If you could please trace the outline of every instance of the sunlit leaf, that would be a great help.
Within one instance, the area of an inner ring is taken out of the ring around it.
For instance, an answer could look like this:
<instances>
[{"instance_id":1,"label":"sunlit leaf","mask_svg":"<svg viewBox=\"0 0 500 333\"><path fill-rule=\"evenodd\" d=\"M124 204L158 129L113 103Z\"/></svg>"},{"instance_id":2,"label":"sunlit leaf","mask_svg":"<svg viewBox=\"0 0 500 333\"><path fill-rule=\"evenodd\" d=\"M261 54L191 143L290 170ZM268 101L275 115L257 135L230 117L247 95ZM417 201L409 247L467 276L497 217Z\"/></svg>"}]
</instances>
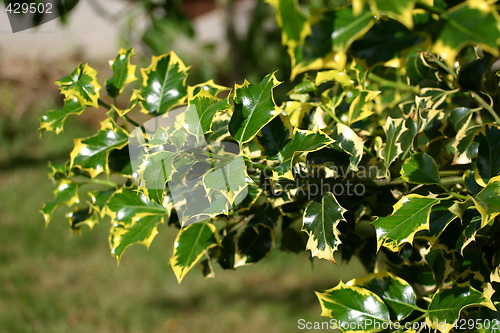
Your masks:
<instances>
[{"instance_id":1,"label":"sunlit leaf","mask_svg":"<svg viewBox=\"0 0 500 333\"><path fill-rule=\"evenodd\" d=\"M79 202L79 196L78 194L79 184L72 182L68 180L62 180L54 191L55 200L50 202L46 203L41 210L46 226L50 223L53 215L55 211L60 205L65 204L70 207Z\"/></svg>"},{"instance_id":2,"label":"sunlit leaf","mask_svg":"<svg viewBox=\"0 0 500 333\"><path fill-rule=\"evenodd\" d=\"M401 178L411 183L424 184L428 185L435 184L440 184L441 182L437 165L432 157L425 153L415 153L403 164L401 174Z\"/></svg>"},{"instance_id":3,"label":"sunlit leaf","mask_svg":"<svg viewBox=\"0 0 500 333\"><path fill-rule=\"evenodd\" d=\"M124 189L120 189L108 199L106 207L106 214L111 217L111 224L110 241L111 251L119 261L126 248L134 244L141 244L149 247L157 233L157 228L158 224L162 223L164 216L169 217L171 206L167 205L163 206L148 200L144 194L136 190Z\"/></svg>"},{"instance_id":4,"label":"sunlit leaf","mask_svg":"<svg viewBox=\"0 0 500 333\"><path fill-rule=\"evenodd\" d=\"M56 82L60 89L62 94L68 99L76 98L82 106L98 107L99 92L101 88L97 80L97 71L92 68L87 64L80 64L71 74Z\"/></svg>"},{"instance_id":5,"label":"sunlit leaf","mask_svg":"<svg viewBox=\"0 0 500 333\"><path fill-rule=\"evenodd\" d=\"M458 53L466 46L473 46L478 45L485 50L495 55L498 55L498 42L500 38L499 21L495 8L485 0L473 0L464 2L452 8L443 14L441 16L445 23L438 36L432 50L441 56L451 68Z\"/></svg>"},{"instance_id":6,"label":"sunlit leaf","mask_svg":"<svg viewBox=\"0 0 500 333\"><path fill-rule=\"evenodd\" d=\"M210 249L219 245L220 243L217 231L213 224L200 222L192 224L180 230L175 241L173 253L170 259L170 264L179 283L181 283L184 277L207 252Z\"/></svg>"},{"instance_id":7,"label":"sunlit leaf","mask_svg":"<svg viewBox=\"0 0 500 333\"><path fill-rule=\"evenodd\" d=\"M280 84L274 74L268 74L259 84L251 84L247 81L242 85L236 85L234 95L234 111L229 125L229 129L232 136L236 140L241 144L245 143L253 139L262 128L280 114L281 110L275 105L273 94L273 89Z\"/></svg>"},{"instance_id":8,"label":"sunlit leaf","mask_svg":"<svg viewBox=\"0 0 500 333\"><path fill-rule=\"evenodd\" d=\"M341 242L339 238L339 232L337 228L338 224L345 219L343 215L346 211L337 201L335 197L332 193L328 192L322 197L321 202L311 201L304 211L302 230L308 234L309 238L306 249L311 251L312 257L316 257L334 262L334 254Z\"/></svg>"},{"instance_id":9,"label":"sunlit leaf","mask_svg":"<svg viewBox=\"0 0 500 333\"><path fill-rule=\"evenodd\" d=\"M126 86L131 83L137 80L136 73L136 65L131 65L130 60L135 54L133 49L126 50L121 48L118 54L115 59L109 62L110 65L113 71L113 76L106 81L106 89L108 93L111 97L116 97L121 94Z\"/></svg>"},{"instance_id":10,"label":"sunlit leaf","mask_svg":"<svg viewBox=\"0 0 500 333\"><path fill-rule=\"evenodd\" d=\"M338 286L332 289L327 290L323 293L315 292L318 298L322 309L322 316L333 318L342 326L349 327L348 332L370 332L379 331L375 328L391 323L389 311L381 298L371 291L362 287L345 285L341 281Z\"/></svg>"},{"instance_id":11,"label":"sunlit leaf","mask_svg":"<svg viewBox=\"0 0 500 333\"><path fill-rule=\"evenodd\" d=\"M292 138L281 150L277 156L282 162L273 172L276 176L293 179L293 175L291 171L294 158L297 154L305 152L311 152L319 150L334 142L331 138L323 132L319 131L314 132L302 130L296 130Z\"/></svg>"},{"instance_id":12,"label":"sunlit leaf","mask_svg":"<svg viewBox=\"0 0 500 333\"><path fill-rule=\"evenodd\" d=\"M485 227L490 221L500 214L500 175L495 177L491 178L486 187L473 197L477 210L481 213L482 219L481 227Z\"/></svg>"},{"instance_id":13,"label":"sunlit leaf","mask_svg":"<svg viewBox=\"0 0 500 333\"><path fill-rule=\"evenodd\" d=\"M64 105L62 109L50 110L44 115L40 118L40 130L43 134L44 131L52 131L59 135L64 129L64 124L67 118L72 115L79 115L85 110L85 106L82 106L76 97L65 100Z\"/></svg>"},{"instance_id":14,"label":"sunlit leaf","mask_svg":"<svg viewBox=\"0 0 500 333\"><path fill-rule=\"evenodd\" d=\"M181 104L185 101L187 94L186 82L188 69L175 53L172 52L158 57L153 57L151 65L145 69L141 69L143 83L141 88L138 93L140 100L140 104L144 112L156 115L163 114L175 106Z\"/></svg>"},{"instance_id":15,"label":"sunlit leaf","mask_svg":"<svg viewBox=\"0 0 500 333\"><path fill-rule=\"evenodd\" d=\"M387 306L391 315L391 319L398 321L403 319L409 315L416 307L416 296L415 292L408 282L388 272L381 272L368 275L368 276L352 280L347 283L349 285L363 287L371 291L380 297Z\"/></svg>"},{"instance_id":16,"label":"sunlit leaf","mask_svg":"<svg viewBox=\"0 0 500 333\"><path fill-rule=\"evenodd\" d=\"M486 295L469 286L467 287L455 287L451 289L444 289L438 292L434 295L427 311L427 320L436 328L441 332L449 332L458 319L462 310L468 307L475 306L482 306L487 307L495 311L496 310L493 304L487 295Z\"/></svg>"},{"instance_id":17,"label":"sunlit leaf","mask_svg":"<svg viewBox=\"0 0 500 333\"><path fill-rule=\"evenodd\" d=\"M405 243L412 243L414 237L417 232L421 230L429 230L429 217L432 207L441 201L434 198L426 197L414 194L411 194L404 197L395 204L393 213L389 216L385 217L378 217L373 223L376 229L377 241L378 247L384 246L394 252L399 251Z\"/></svg>"},{"instance_id":18,"label":"sunlit leaf","mask_svg":"<svg viewBox=\"0 0 500 333\"><path fill-rule=\"evenodd\" d=\"M349 159L350 163L349 166L352 170L357 171L358 167L363 155L364 145L364 141L349 127L340 123L337 123L336 132L332 136L335 141L334 146L336 146L349 155Z\"/></svg>"},{"instance_id":19,"label":"sunlit leaf","mask_svg":"<svg viewBox=\"0 0 500 333\"><path fill-rule=\"evenodd\" d=\"M71 157L71 168L78 168L83 171L88 172L91 177L94 177L103 172L108 173L108 157L111 150L124 148L128 141L128 134L125 130L118 126L109 118L102 122L100 131L94 136L84 139L75 139L74 147L70 155Z\"/></svg>"}]
</instances>

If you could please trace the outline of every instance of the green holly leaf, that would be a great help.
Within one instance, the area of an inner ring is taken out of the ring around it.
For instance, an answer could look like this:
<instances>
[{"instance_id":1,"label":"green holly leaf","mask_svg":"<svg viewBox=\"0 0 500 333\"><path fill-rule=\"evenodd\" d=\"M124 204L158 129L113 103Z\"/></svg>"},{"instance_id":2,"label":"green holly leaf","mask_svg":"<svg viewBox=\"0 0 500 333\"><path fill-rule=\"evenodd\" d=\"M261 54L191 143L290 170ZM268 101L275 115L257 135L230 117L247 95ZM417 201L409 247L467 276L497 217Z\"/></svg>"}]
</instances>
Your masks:
<instances>
[{"instance_id":1,"label":"green holly leaf","mask_svg":"<svg viewBox=\"0 0 500 333\"><path fill-rule=\"evenodd\" d=\"M356 13L348 6L338 10L323 12L319 18L314 18L314 24L312 25L310 34L304 43L304 47L295 52L295 56L297 65L292 67L292 78L300 73L311 70L332 69L343 70L347 62L347 52L352 43L361 37L371 28L375 21L373 14L370 10L366 10Z\"/></svg>"},{"instance_id":2,"label":"green holly leaf","mask_svg":"<svg viewBox=\"0 0 500 333\"><path fill-rule=\"evenodd\" d=\"M273 231L269 226L259 223L260 224L247 226L238 239L238 256L241 256L241 259L235 263L235 268L245 265L256 263L268 255L273 245Z\"/></svg>"},{"instance_id":3,"label":"green holly leaf","mask_svg":"<svg viewBox=\"0 0 500 333\"><path fill-rule=\"evenodd\" d=\"M315 292L318 298L322 309L322 316L330 317L336 320L340 327L349 327L348 332L373 332L378 331L377 327L381 327L387 325L391 322L389 310L381 298L371 291L361 287L344 285L341 281L340 284L334 288L327 290L323 293Z\"/></svg>"},{"instance_id":4,"label":"green holly leaf","mask_svg":"<svg viewBox=\"0 0 500 333\"><path fill-rule=\"evenodd\" d=\"M293 137L281 150L276 156L276 159L281 160L281 164L273 171L273 177L282 177L290 179L294 179L291 171L294 158L297 154L316 151L325 147L334 142L330 137L320 130L314 132L303 130L295 130Z\"/></svg>"},{"instance_id":5,"label":"green holly leaf","mask_svg":"<svg viewBox=\"0 0 500 333\"><path fill-rule=\"evenodd\" d=\"M188 69L175 53L172 52L158 57L153 57L151 65L147 68L141 70L143 81L142 86L138 92L138 94L143 112L155 115L160 115L165 113L173 107L177 105L181 104L185 101L187 94L186 82Z\"/></svg>"},{"instance_id":6,"label":"green holly leaf","mask_svg":"<svg viewBox=\"0 0 500 333\"><path fill-rule=\"evenodd\" d=\"M280 114L281 110L275 105L273 94L273 89L280 84L274 74L269 74L259 83L254 85L246 81L243 85L236 85L233 99L235 104L233 114L229 125L229 129L232 136L236 140L241 144L248 142L253 139L262 128Z\"/></svg>"},{"instance_id":7,"label":"green holly leaf","mask_svg":"<svg viewBox=\"0 0 500 333\"><path fill-rule=\"evenodd\" d=\"M438 36L437 40L431 50L440 55L446 62L449 66L453 68L453 64L458 53L466 46L475 46L479 45L482 49L496 56L498 55L498 42L500 39L499 21L495 7L485 0L477 0L473 1L467 1L460 4L441 14L441 18L445 23Z\"/></svg>"},{"instance_id":8,"label":"green holly leaf","mask_svg":"<svg viewBox=\"0 0 500 333\"><path fill-rule=\"evenodd\" d=\"M212 130L212 124L215 116L217 112L222 112L228 110L231 106L227 98L222 100L215 96L208 90L201 89L192 99L191 98L188 102L189 105L195 106L199 119L199 121L205 134Z\"/></svg>"},{"instance_id":9,"label":"green holly leaf","mask_svg":"<svg viewBox=\"0 0 500 333\"><path fill-rule=\"evenodd\" d=\"M432 157L425 153L415 153L403 164L401 172L401 178L406 181L411 183L431 185L434 184L440 184L441 182L437 165Z\"/></svg>"},{"instance_id":10,"label":"green holly leaf","mask_svg":"<svg viewBox=\"0 0 500 333\"><path fill-rule=\"evenodd\" d=\"M94 136L83 139L75 139L74 147L70 155L70 168L78 168L83 171L87 172L93 178L103 172L109 173L108 162L108 157L111 150L116 149L121 149L126 146L128 139L128 134L125 130L118 126L109 118L102 122L100 131Z\"/></svg>"},{"instance_id":11,"label":"green holly leaf","mask_svg":"<svg viewBox=\"0 0 500 333\"><path fill-rule=\"evenodd\" d=\"M88 106L98 108L99 92L101 88L97 80L97 71L92 68L87 64L80 64L72 73L56 82L59 87L61 92L65 97L67 99L71 99L76 98L81 106Z\"/></svg>"},{"instance_id":12,"label":"green holly leaf","mask_svg":"<svg viewBox=\"0 0 500 333\"><path fill-rule=\"evenodd\" d=\"M272 120L271 122L264 126L256 138L262 152L263 156L273 159L283 160L283 156L279 153L290 140L292 136L292 127L287 117L280 115Z\"/></svg>"},{"instance_id":13,"label":"green holly leaf","mask_svg":"<svg viewBox=\"0 0 500 333\"><path fill-rule=\"evenodd\" d=\"M485 183L488 183L490 179L496 176L500 173L500 154L498 153L500 150L500 129L496 126L485 126L475 137L473 141L479 143L476 166L479 174Z\"/></svg>"},{"instance_id":14,"label":"green holly leaf","mask_svg":"<svg viewBox=\"0 0 500 333\"><path fill-rule=\"evenodd\" d=\"M106 81L106 89L109 95L114 98L121 94L126 86L131 83L137 80L136 73L136 66L131 64L130 60L135 54L133 49L121 49L115 59L109 62L110 65L113 71L113 76Z\"/></svg>"},{"instance_id":15,"label":"green holly leaf","mask_svg":"<svg viewBox=\"0 0 500 333\"><path fill-rule=\"evenodd\" d=\"M460 316L460 313L466 308L480 306L489 308L496 311L495 307L490 299L491 296L487 295L488 289L483 293L469 286L465 287L456 287L449 289L444 289L434 294L426 314L427 316L427 321L431 323L433 328L446 333L450 332Z\"/></svg>"},{"instance_id":16,"label":"green holly leaf","mask_svg":"<svg viewBox=\"0 0 500 333\"><path fill-rule=\"evenodd\" d=\"M298 49L303 45L305 39L311 32L311 28L310 23L303 13L301 11L297 0L266 0L272 6L273 6L276 12L276 21L281 28L282 38L282 44L286 46L292 62L294 66L297 62L296 54Z\"/></svg>"},{"instance_id":17,"label":"green holly leaf","mask_svg":"<svg viewBox=\"0 0 500 333\"><path fill-rule=\"evenodd\" d=\"M481 228L485 227L488 224L497 216L500 214L500 175L495 177L491 178L486 187L480 191L477 195L473 196L476 208L481 214L482 218Z\"/></svg>"},{"instance_id":18,"label":"green holly leaf","mask_svg":"<svg viewBox=\"0 0 500 333\"><path fill-rule=\"evenodd\" d=\"M373 0L372 3L374 4L375 14L386 16L402 23L411 30L413 27L413 12L416 0Z\"/></svg>"},{"instance_id":19,"label":"green holly leaf","mask_svg":"<svg viewBox=\"0 0 500 333\"><path fill-rule=\"evenodd\" d=\"M388 272L381 272L379 273L374 273L362 278L357 278L348 282L348 285L363 287L374 293L382 299L387 306L392 320L399 321L407 317L416 307L416 296L415 292L409 283L402 279Z\"/></svg>"},{"instance_id":20,"label":"green holly leaf","mask_svg":"<svg viewBox=\"0 0 500 333\"><path fill-rule=\"evenodd\" d=\"M408 49L421 43L424 39L417 34L411 31L398 21L390 20L381 20L371 28L363 37L352 44L350 51L354 57L361 59L369 66L373 66L377 64L383 64L393 59L398 63L403 59L400 59ZM399 84L400 88L404 88L404 84Z\"/></svg>"},{"instance_id":21,"label":"green holly leaf","mask_svg":"<svg viewBox=\"0 0 500 333\"><path fill-rule=\"evenodd\" d=\"M384 165L387 170L390 166L403 151L401 147L401 144L400 140L403 133L407 130L405 124L404 119L393 119L390 117L388 117L387 121L383 128L386 135L386 140L382 147L378 152L379 157L384 161Z\"/></svg>"},{"instance_id":22,"label":"green holly leaf","mask_svg":"<svg viewBox=\"0 0 500 333\"><path fill-rule=\"evenodd\" d=\"M129 189L121 189L117 191L108 199L105 212L111 219L110 245L111 251L119 261L126 248L134 244L141 244L149 247L157 233L157 226L164 221L162 219L170 214L171 205L165 202L163 206L151 201L140 191Z\"/></svg>"},{"instance_id":23,"label":"green holly leaf","mask_svg":"<svg viewBox=\"0 0 500 333\"><path fill-rule=\"evenodd\" d=\"M363 156L364 145L364 141L349 127L341 123L337 123L335 132L332 136L335 141L334 146L345 152L349 155L349 166L352 170L356 171L358 170L358 166Z\"/></svg>"},{"instance_id":24,"label":"green holly leaf","mask_svg":"<svg viewBox=\"0 0 500 333\"><path fill-rule=\"evenodd\" d=\"M175 241L173 253L170 259L170 264L179 283L181 283L184 277L207 252L210 249L217 246L220 246L220 242L216 228L213 224L204 222L198 222L190 225L180 230Z\"/></svg>"},{"instance_id":25,"label":"green holly leaf","mask_svg":"<svg viewBox=\"0 0 500 333\"><path fill-rule=\"evenodd\" d=\"M429 217L432 207L441 201L434 198L426 197L414 194L411 194L404 197L395 204L393 213L389 216L385 217L378 217L373 223L376 230L378 248L383 246L394 252L399 251L405 243L412 243L414 237L417 232L421 230L429 230Z\"/></svg>"},{"instance_id":26,"label":"green holly leaf","mask_svg":"<svg viewBox=\"0 0 500 333\"><path fill-rule=\"evenodd\" d=\"M46 203L41 210L46 226L50 223L53 215L56 209L63 204L65 204L69 207L79 203L79 196L78 194L79 184L73 182L69 180L64 179L60 181L58 186L54 192L55 200L50 202Z\"/></svg>"},{"instance_id":27,"label":"green holly leaf","mask_svg":"<svg viewBox=\"0 0 500 333\"><path fill-rule=\"evenodd\" d=\"M418 52L406 58L406 70L408 81L411 86L416 86L424 82L434 82L438 80L437 73L430 65L426 62L422 52Z\"/></svg>"},{"instance_id":28,"label":"green holly leaf","mask_svg":"<svg viewBox=\"0 0 500 333\"><path fill-rule=\"evenodd\" d=\"M158 203L162 203L164 196L164 192L167 182L171 180L172 175L175 171L174 164L174 159L178 156L178 152L166 151L160 151L144 155L145 156L142 163L137 170L137 177L140 181L139 186L141 187L148 198Z\"/></svg>"},{"instance_id":29,"label":"green holly leaf","mask_svg":"<svg viewBox=\"0 0 500 333\"><path fill-rule=\"evenodd\" d=\"M42 133L45 131L52 131L59 135L63 130L65 121L69 116L74 115L78 115L82 114L86 107L82 105L76 97L65 99L64 105L62 109L48 111L47 113L40 118L40 128L39 128Z\"/></svg>"},{"instance_id":30,"label":"green holly leaf","mask_svg":"<svg viewBox=\"0 0 500 333\"><path fill-rule=\"evenodd\" d=\"M343 215L346 211L337 201L334 195L328 192L322 197L321 202L311 201L304 211L302 230L308 234L309 238L306 249L311 251L312 257L316 257L334 262L334 254L341 242L337 227L340 222L345 220Z\"/></svg>"}]
</instances>

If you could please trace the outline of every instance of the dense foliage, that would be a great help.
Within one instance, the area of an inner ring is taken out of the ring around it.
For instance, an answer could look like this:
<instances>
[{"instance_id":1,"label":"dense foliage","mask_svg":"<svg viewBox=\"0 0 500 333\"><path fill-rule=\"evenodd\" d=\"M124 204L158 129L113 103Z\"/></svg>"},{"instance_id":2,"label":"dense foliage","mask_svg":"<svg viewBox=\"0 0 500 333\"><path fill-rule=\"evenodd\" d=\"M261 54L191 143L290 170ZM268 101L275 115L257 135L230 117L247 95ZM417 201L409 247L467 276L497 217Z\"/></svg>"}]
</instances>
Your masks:
<instances>
[{"instance_id":1,"label":"dense foliage","mask_svg":"<svg viewBox=\"0 0 500 333\"><path fill-rule=\"evenodd\" d=\"M49 111L41 120L41 130L61 133L67 116L80 114L88 108L101 108L107 116L96 135L76 140L67 164L50 164L50 175L56 183L55 200L44 205L42 212L48 224L56 208L64 204L72 208L68 221L74 230L109 219L111 253L119 259L130 244L151 245L160 223L166 222L179 229L170 263L179 281L197 264L206 275L212 275L214 262L227 270L261 261L273 248L296 252L310 250L313 257L333 262L357 257L366 269L366 275L317 294L324 315L337 320L345 331L413 331L403 324L426 322L441 332L465 330L487 332L499 332L500 234L500 158L499 79L495 72L500 38L500 19L494 2L482 0L454 1L432 0L355 0L331 7L302 6L297 1L271 0L292 65L291 89L284 100L273 97L280 83L273 72L254 84L246 81L231 88L207 82L187 87L188 68L173 52L153 58L150 66L139 70L130 62L135 51L122 49L111 63L113 75L101 90L97 72L87 64L80 64L72 74L56 82L65 98L62 109ZM171 184L189 185L192 179L199 179L207 205L200 209L179 204ZM175 125L136 132L142 121L176 113ZM135 166L128 156L131 132L140 134L144 150ZM185 149L192 138L206 142L201 149ZM213 178L214 173L224 176L225 185ZM222 143L238 147L221 152Z\"/></svg>"}]
</instances>

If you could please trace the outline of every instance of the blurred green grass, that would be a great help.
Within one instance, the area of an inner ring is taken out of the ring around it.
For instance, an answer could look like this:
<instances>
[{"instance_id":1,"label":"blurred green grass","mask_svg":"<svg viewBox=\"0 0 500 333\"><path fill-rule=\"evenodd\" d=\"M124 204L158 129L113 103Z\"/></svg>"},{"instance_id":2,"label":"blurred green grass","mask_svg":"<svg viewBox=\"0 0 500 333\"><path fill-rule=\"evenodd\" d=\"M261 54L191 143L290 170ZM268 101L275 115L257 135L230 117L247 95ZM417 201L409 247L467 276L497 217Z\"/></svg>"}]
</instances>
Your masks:
<instances>
[{"instance_id":1,"label":"blurred green grass","mask_svg":"<svg viewBox=\"0 0 500 333\"><path fill-rule=\"evenodd\" d=\"M72 234L62 211L57 213L52 224L45 228L39 209L45 201L51 200L53 187L47 176L47 156L58 159L70 153L74 136L87 136L92 131L74 119L69 121L66 133L59 136L49 133L39 139L37 119L42 110L24 115L16 126L15 135L4 141L11 148L2 150L4 163L0 171L0 332L219 332L299 332L297 321L302 318L308 321L328 321L320 316L321 310L313 291L334 287L340 279L345 281L360 271L356 263L335 265L325 261L309 261L309 252L298 255L273 251L270 256L256 265L232 271L216 270L216 279L205 279L199 270L193 270L180 286L167 264L177 229L163 225L159 229L159 234L149 250L141 246L134 246L126 252L119 266L110 254L107 241L109 226L104 223L97 225L93 231L86 230L80 235Z\"/></svg>"}]
</instances>

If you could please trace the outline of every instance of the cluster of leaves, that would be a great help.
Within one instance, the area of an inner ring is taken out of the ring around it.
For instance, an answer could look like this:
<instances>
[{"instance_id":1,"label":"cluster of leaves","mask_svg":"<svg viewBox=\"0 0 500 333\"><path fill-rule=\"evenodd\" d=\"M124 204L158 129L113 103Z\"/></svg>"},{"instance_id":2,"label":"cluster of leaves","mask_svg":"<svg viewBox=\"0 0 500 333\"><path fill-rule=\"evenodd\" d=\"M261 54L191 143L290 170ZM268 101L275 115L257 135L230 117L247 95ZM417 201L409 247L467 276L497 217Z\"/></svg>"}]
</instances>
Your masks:
<instances>
[{"instance_id":1,"label":"cluster of leaves","mask_svg":"<svg viewBox=\"0 0 500 333\"><path fill-rule=\"evenodd\" d=\"M67 116L80 114L88 107L105 109L108 117L94 136L77 140L67 164L51 165L50 177L56 182L55 199L41 209L48 224L56 207L65 204L74 210L68 215L71 227L76 230L108 217L111 223L110 240L111 252L119 259L127 247L137 243L149 246L155 237L158 225L165 221L179 228L170 263L179 281L198 263L205 275L213 275L213 262L228 270L260 261L274 248L295 252L310 250L313 257L332 261L358 258L368 274L317 294L324 314L345 323L348 331L381 331L389 324L406 324L427 322L430 328L445 332L462 329L497 332L500 282L500 158L494 155L500 149L499 82L494 69L500 38L500 18L493 3L483 0L454 1L432 0L355 0L351 3L322 9L303 8L294 0L270 0L282 31L282 41L292 58L292 88L284 102L277 104L273 92L280 83L271 73L257 83L236 84L232 89L209 82L187 86L188 69L174 53L153 57L151 66L140 70L141 78L131 60L133 50L122 50L112 62L113 76L105 82L107 97L102 94L96 71L84 63L57 83L66 100L62 109L49 111L41 120L41 131L61 132ZM243 189L219 184L210 178L215 166L205 166L195 175L189 174L193 166L207 157L164 154L168 132L156 132L146 140L156 152L144 155L139 174L134 173L128 153L128 136L145 114L152 118L167 114L182 104L196 111L199 126L185 115L182 125L203 135L207 142L225 142L237 145L246 167L224 169L225 179L243 174L246 182L246 198L238 198ZM171 189L165 185L176 173L186 178L201 177L211 206L201 214L206 220L185 226L177 216ZM236 205L229 212L227 203Z\"/></svg>"}]
</instances>

